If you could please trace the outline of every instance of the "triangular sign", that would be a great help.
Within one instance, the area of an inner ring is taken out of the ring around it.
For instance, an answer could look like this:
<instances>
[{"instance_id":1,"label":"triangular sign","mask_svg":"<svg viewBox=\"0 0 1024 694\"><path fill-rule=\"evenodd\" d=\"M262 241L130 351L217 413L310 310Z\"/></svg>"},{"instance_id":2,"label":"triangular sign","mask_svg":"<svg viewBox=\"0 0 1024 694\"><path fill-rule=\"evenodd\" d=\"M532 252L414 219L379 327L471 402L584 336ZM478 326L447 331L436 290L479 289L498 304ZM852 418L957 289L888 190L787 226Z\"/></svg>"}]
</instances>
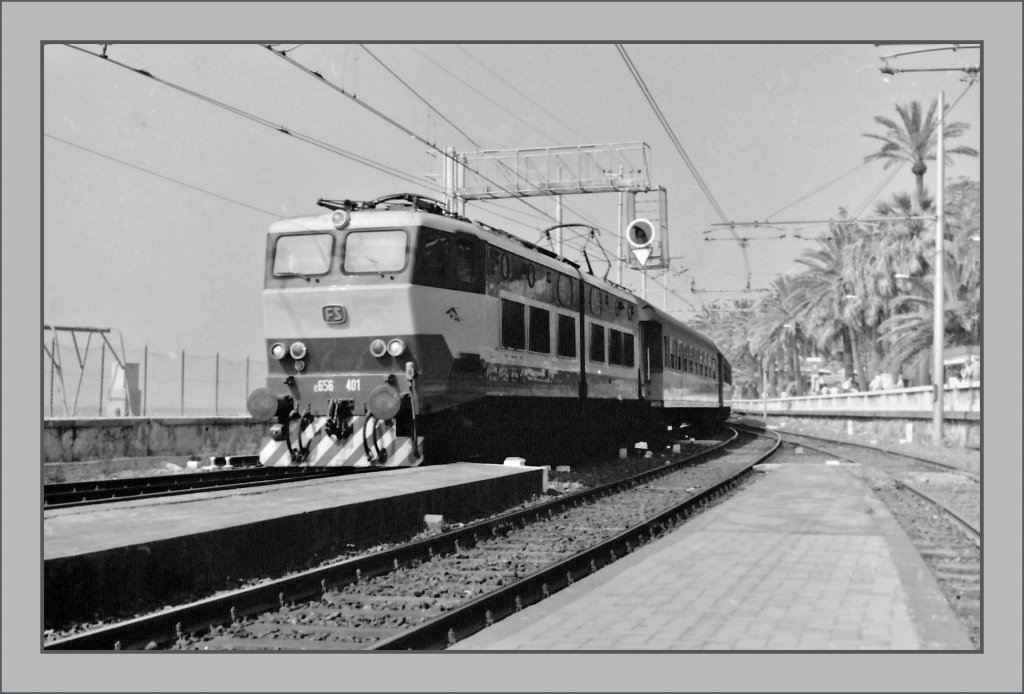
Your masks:
<instances>
[{"instance_id":1,"label":"triangular sign","mask_svg":"<svg viewBox=\"0 0 1024 694\"><path fill-rule=\"evenodd\" d=\"M644 267L651 254L651 247L645 247L643 248L636 248L632 249L633 254L641 267Z\"/></svg>"}]
</instances>

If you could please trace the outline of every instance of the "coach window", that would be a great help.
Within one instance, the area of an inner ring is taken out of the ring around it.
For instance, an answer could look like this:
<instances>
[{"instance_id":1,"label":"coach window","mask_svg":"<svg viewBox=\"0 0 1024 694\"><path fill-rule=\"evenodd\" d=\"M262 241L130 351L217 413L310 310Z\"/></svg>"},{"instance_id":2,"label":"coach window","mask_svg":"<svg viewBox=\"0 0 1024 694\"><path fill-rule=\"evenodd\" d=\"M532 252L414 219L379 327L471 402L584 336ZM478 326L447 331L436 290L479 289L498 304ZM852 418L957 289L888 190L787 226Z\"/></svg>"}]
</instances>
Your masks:
<instances>
[{"instance_id":1,"label":"coach window","mask_svg":"<svg viewBox=\"0 0 1024 694\"><path fill-rule=\"evenodd\" d=\"M501 301L502 313L501 346L514 349L525 349L526 344L525 327L525 304L503 299Z\"/></svg>"},{"instance_id":2,"label":"coach window","mask_svg":"<svg viewBox=\"0 0 1024 694\"><path fill-rule=\"evenodd\" d=\"M334 238L332 234L298 234L279 236L275 244L273 271L274 276L309 275L325 275L330 269Z\"/></svg>"},{"instance_id":3,"label":"coach window","mask_svg":"<svg viewBox=\"0 0 1024 694\"><path fill-rule=\"evenodd\" d=\"M667 336L663 336L663 368L671 368L670 338Z\"/></svg>"},{"instance_id":4,"label":"coach window","mask_svg":"<svg viewBox=\"0 0 1024 694\"><path fill-rule=\"evenodd\" d=\"M592 323L590 333L590 361L605 363L605 342L604 327L596 324Z\"/></svg>"},{"instance_id":5,"label":"coach window","mask_svg":"<svg viewBox=\"0 0 1024 694\"><path fill-rule=\"evenodd\" d=\"M609 329L608 354L608 363L612 365L622 365L622 339L623 335L620 331L613 329Z\"/></svg>"},{"instance_id":6,"label":"coach window","mask_svg":"<svg viewBox=\"0 0 1024 694\"><path fill-rule=\"evenodd\" d=\"M634 335L627 333L623 333L623 365L627 367L633 367L635 364L635 352Z\"/></svg>"},{"instance_id":7,"label":"coach window","mask_svg":"<svg viewBox=\"0 0 1024 694\"><path fill-rule=\"evenodd\" d=\"M577 353L576 346L576 321L574 317L558 313L557 354L557 356L575 358Z\"/></svg>"},{"instance_id":8,"label":"coach window","mask_svg":"<svg viewBox=\"0 0 1024 694\"><path fill-rule=\"evenodd\" d=\"M529 309L529 351L550 354L550 313L546 310L531 306Z\"/></svg>"},{"instance_id":9,"label":"coach window","mask_svg":"<svg viewBox=\"0 0 1024 694\"><path fill-rule=\"evenodd\" d=\"M352 231L345 238L343 270L349 274L394 273L402 271L406 267L407 249L407 233L402 230L392 230L388 231Z\"/></svg>"}]
</instances>

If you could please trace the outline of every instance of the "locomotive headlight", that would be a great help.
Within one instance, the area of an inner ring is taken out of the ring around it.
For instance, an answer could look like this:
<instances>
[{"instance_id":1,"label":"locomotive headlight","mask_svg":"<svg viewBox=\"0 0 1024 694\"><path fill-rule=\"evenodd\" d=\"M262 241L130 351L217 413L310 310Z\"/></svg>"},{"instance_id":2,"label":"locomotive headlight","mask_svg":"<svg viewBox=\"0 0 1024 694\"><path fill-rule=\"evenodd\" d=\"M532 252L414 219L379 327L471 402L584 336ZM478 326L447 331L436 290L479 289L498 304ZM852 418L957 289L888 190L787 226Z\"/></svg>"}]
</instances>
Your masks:
<instances>
[{"instance_id":1,"label":"locomotive headlight","mask_svg":"<svg viewBox=\"0 0 1024 694\"><path fill-rule=\"evenodd\" d=\"M271 356L279 360L284 358L287 354L287 350L284 344L280 343L276 343L272 345L270 350Z\"/></svg>"},{"instance_id":2,"label":"locomotive headlight","mask_svg":"<svg viewBox=\"0 0 1024 694\"><path fill-rule=\"evenodd\" d=\"M304 343L300 341L298 341L291 344L289 352L293 359L299 360L304 358L307 353L307 349Z\"/></svg>"},{"instance_id":3,"label":"locomotive headlight","mask_svg":"<svg viewBox=\"0 0 1024 694\"><path fill-rule=\"evenodd\" d=\"M351 217L350 213L346 210L337 210L331 215L331 220L334 227L339 230L344 229L349 224Z\"/></svg>"},{"instance_id":4,"label":"locomotive headlight","mask_svg":"<svg viewBox=\"0 0 1024 694\"><path fill-rule=\"evenodd\" d=\"M379 358L384 356L387 352L387 346L383 339L377 338L372 341L370 345L370 351L373 356Z\"/></svg>"},{"instance_id":5,"label":"locomotive headlight","mask_svg":"<svg viewBox=\"0 0 1024 694\"><path fill-rule=\"evenodd\" d=\"M305 362L301 360L296 360L294 363L294 368L298 371L302 372L305 368Z\"/></svg>"},{"instance_id":6,"label":"locomotive headlight","mask_svg":"<svg viewBox=\"0 0 1024 694\"><path fill-rule=\"evenodd\" d=\"M388 353L393 357L397 357L404 353L406 348L404 341L396 338L388 342L387 349Z\"/></svg>"}]
</instances>

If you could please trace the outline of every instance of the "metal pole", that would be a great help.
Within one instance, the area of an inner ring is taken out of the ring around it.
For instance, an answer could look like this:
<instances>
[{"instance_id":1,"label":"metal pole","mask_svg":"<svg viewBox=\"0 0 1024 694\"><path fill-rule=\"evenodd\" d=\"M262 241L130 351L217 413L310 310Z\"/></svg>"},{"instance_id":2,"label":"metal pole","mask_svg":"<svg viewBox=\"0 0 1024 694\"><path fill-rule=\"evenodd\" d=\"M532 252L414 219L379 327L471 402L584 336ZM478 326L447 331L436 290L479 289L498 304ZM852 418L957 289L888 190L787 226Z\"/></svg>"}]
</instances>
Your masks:
<instances>
[{"instance_id":1,"label":"metal pole","mask_svg":"<svg viewBox=\"0 0 1024 694\"><path fill-rule=\"evenodd\" d=\"M104 377L105 355L105 343L101 343L100 373L99 396L99 408L97 416L102 417L103 415L103 399Z\"/></svg>"},{"instance_id":2,"label":"metal pole","mask_svg":"<svg viewBox=\"0 0 1024 694\"><path fill-rule=\"evenodd\" d=\"M563 220L562 207L562 196L558 194L555 198L556 206L556 224L561 225ZM561 228L556 229L557 239L557 243L556 252L558 256L563 256L563 239L562 235L563 231Z\"/></svg>"},{"instance_id":3,"label":"metal pole","mask_svg":"<svg viewBox=\"0 0 1024 694\"><path fill-rule=\"evenodd\" d=\"M646 288L647 272L645 266L641 266L641 295L642 299L646 300Z\"/></svg>"},{"instance_id":4,"label":"metal pole","mask_svg":"<svg viewBox=\"0 0 1024 694\"><path fill-rule=\"evenodd\" d=\"M618 225L617 229L618 233L617 264L617 284L622 285L622 280L624 260L623 235L624 231L623 226L623 197L624 193L620 191L618 194Z\"/></svg>"},{"instance_id":5,"label":"metal pole","mask_svg":"<svg viewBox=\"0 0 1024 694\"><path fill-rule=\"evenodd\" d=\"M144 345L143 379L142 406L142 416L146 415L147 408L148 386L148 345Z\"/></svg>"},{"instance_id":6,"label":"metal pole","mask_svg":"<svg viewBox=\"0 0 1024 694\"><path fill-rule=\"evenodd\" d=\"M181 355L181 388L180 411L181 416L184 416L184 407L185 385L185 351L183 348Z\"/></svg>"},{"instance_id":7,"label":"metal pole","mask_svg":"<svg viewBox=\"0 0 1024 694\"><path fill-rule=\"evenodd\" d=\"M246 358L245 377L245 390L243 394L244 397L247 398L250 391L250 358L247 354Z\"/></svg>"},{"instance_id":8,"label":"metal pole","mask_svg":"<svg viewBox=\"0 0 1024 694\"><path fill-rule=\"evenodd\" d=\"M933 352L933 378L934 400L932 431L932 444L938 447L943 446L944 344L944 173L944 92L940 91L938 99L937 153L936 233L935 244Z\"/></svg>"},{"instance_id":9,"label":"metal pole","mask_svg":"<svg viewBox=\"0 0 1024 694\"><path fill-rule=\"evenodd\" d=\"M215 355L215 416L219 416L219 351Z\"/></svg>"},{"instance_id":10,"label":"metal pole","mask_svg":"<svg viewBox=\"0 0 1024 694\"><path fill-rule=\"evenodd\" d=\"M766 360L762 360L763 385L762 388L763 414L764 427L767 429L768 412L767 411L767 400L768 372Z\"/></svg>"},{"instance_id":11,"label":"metal pole","mask_svg":"<svg viewBox=\"0 0 1024 694\"><path fill-rule=\"evenodd\" d=\"M668 310L668 301L670 290L670 282L669 271L667 266L664 271L664 278L665 288L663 302L663 310L667 312Z\"/></svg>"},{"instance_id":12,"label":"metal pole","mask_svg":"<svg viewBox=\"0 0 1024 694\"><path fill-rule=\"evenodd\" d=\"M53 403L54 385L56 350L56 342L55 338L51 338L51 359L50 382L50 406L49 404L50 417L53 417Z\"/></svg>"}]
</instances>

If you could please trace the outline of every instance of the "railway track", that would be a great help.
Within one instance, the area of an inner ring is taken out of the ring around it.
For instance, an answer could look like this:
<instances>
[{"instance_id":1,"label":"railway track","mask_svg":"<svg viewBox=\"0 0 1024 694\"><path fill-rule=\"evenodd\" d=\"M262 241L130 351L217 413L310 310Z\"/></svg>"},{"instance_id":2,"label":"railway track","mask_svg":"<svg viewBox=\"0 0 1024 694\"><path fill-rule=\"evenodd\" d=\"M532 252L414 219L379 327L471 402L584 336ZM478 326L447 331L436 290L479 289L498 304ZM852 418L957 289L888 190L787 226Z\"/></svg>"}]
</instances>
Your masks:
<instances>
[{"instance_id":1,"label":"railway track","mask_svg":"<svg viewBox=\"0 0 1024 694\"><path fill-rule=\"evenodd\" d=\"M380 471L380 468L360 467L262 467L257 464L252 467L213 470L207 472L74 482L44 484L43 509L54 509L177 495L205 491L238 489L287 482Z\"/></svg>"},{"instance_id":2,"label":"railway track","mask_svg":"<svg viewBox=\"0 0 1024 694\"><path fill-rule=\"evenodd\" d=\"M980 476L974 473L940 461L891 449L848 441L841 441L804 433L786 432L781 435L789 439L797 438L810 439L837 447L845 447L893 456L898 458L917 462L927 466L957 473L971 479L978 480ZM736 426L746 426L754 430L758 428L745 425Z\"/></svg>"},{"instance_id":3,"label":"railway track","mask_svg":"<svg viewBox=\"0 0 1024 694\"><path fill-rule=\"evenodd\" d=\"M981 492L978 475L941 462L888 449L842 441L836 441L814 436L787 432L779 434L783 441L821 452L839 459L862 464L869 464L888 473L897 484L937 507L980 544ZM820 443L810 445L802 439L809 439Z\"/></svg>"},{"instance_id":4,"label":"railway track","mask_svg":"<svg viewBox=\"0 0 1024 694\"><path fill-rule=\"evenodd\" d=\"M435 536L207 600L45 644L48 650L89 650L161 648L196 650L373 650L441 649L596 571L664 533L741 482L757 463L774 453L778 445L733 433L728 441L694 456L630 478L571 494Z\"/></svg>"},{"instance_id":5,"label":"railway track","mask_svg":"<svg viewBox=\"0 0 1024 694\"><path fill-rule=\"evenodd\" d=\"M779 437L783 442L817 451L858 465L860 475L887 506L913 543L930 569L946 599L976 646L981 647L981 490L978 476L941 462L876 447L787 432ZM814 440L816 444L807 444L806 439Z\"/></svg>"}]
</instances>

